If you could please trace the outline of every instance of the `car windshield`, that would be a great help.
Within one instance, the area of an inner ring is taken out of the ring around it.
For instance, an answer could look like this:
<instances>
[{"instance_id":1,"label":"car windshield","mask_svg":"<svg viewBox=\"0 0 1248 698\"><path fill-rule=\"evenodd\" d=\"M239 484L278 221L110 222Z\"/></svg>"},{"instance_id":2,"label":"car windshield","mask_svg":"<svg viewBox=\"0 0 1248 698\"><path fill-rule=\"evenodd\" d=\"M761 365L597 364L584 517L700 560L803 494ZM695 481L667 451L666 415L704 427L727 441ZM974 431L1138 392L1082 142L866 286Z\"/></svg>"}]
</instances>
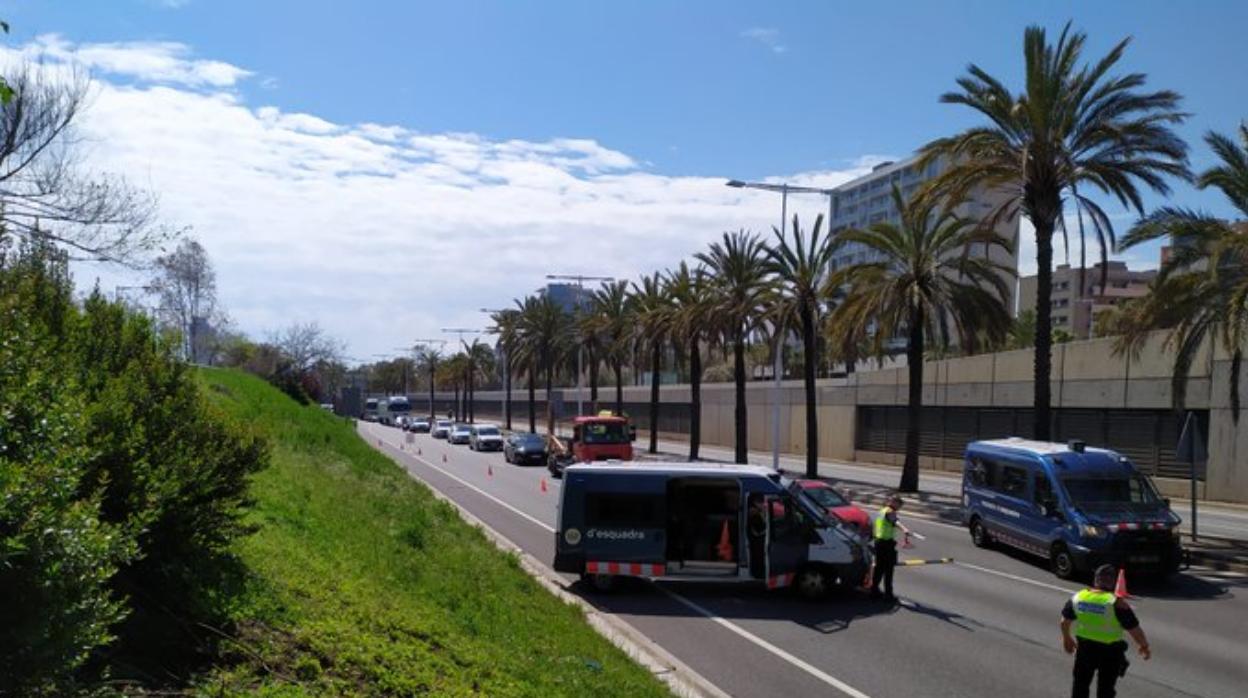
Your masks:
<instances>
[{"instance_id":1,"label":"car windshield","mask_svg":"<svg viewBox=\"0 0 1248 698\"><path fill-rule=\"evenodd\" d=\"M477 434L480 436L494 436L499 435L499 430L494 427L482 427L477 429Z\"/></svg>"},{"instance_id":2,"label":"car windshield","mask_svg":"<svg viewBox=\"0 0 1248 698\"><path fill-rule=\"evenodd\" d=\"M630 440L624 424L619 422L592 422L581 425L584 444L609 444L626 443Z\"/></svg>"},{"instance_id":3,"label":"car windshield","mask_svg":"<svg viewBox=\"0 0 1248 698\"><path fill-rule=\"evenodd\" d=\"M444 421L437 421L437 426L441 428L449 427L451 426L450 422Z\"/></svg>"},{"instance_id":4,"label":"car windshield","mask_svg":"<svg viewBox=\"0 0 1248 698\"><path fill-rule=\"evenodd\" d=\"M807 487L802 489L808 496L820 505L826 508L833 508L846 506L850 503L835 490L829 487Z\"/></svg>"},{"instance_id":5,"label":"car windshield","mask_svg":"<svg viewBox=\"0 0 1248 698\"><path fill-rule=\"evenodd\" d=\"M544 446L544 440L539 434L529 434L517 435L515 442L518 445L529 447L540 446Z\"/></svg>"},{"instance_id":6,"label":"car windshield","mask_svg":"<svg viewBox=\"0 0 1248 698\"><path fill-rule=\"evenodd\" d=\"M1071 500L1077 505L1089 506L1124 505L1139 505L1154 506L1160 503L1158 496L1149 482L1141 476L1134 475L1125 477L1093 478L1067 477L1061 480Z\"/></svg>"}]
</instances>

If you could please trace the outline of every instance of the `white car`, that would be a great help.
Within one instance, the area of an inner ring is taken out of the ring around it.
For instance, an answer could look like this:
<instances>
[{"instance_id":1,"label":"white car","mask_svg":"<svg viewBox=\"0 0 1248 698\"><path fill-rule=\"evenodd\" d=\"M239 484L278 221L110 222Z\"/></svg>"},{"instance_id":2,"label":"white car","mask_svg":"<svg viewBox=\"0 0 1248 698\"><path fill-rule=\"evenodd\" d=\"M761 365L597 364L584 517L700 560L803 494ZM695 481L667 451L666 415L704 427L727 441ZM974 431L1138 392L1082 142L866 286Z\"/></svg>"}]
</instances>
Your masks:
<instances>
[{"instance_id":1,"label":"white car","mask_svg":"<svg viewBox=\"0 0 1248 698\"><path fill-rule=\"evenodd\" d=\"M438 439L448 439L453 425L453 423L449 420L442 420L440 419L435 422L431 432L432 437Z\"/></svg>"},{"instance_id":2,"label":"white car","mask_svg":"<svg viewBox=\"0 0 1248 698\"><path fill-rule=\"evenodd\" d=\"M470 443L471 430L470 425L461 423L455 423L451 428L447 439L449 443L454 444L462 445Z\"/></svg>"},{"instance_id":3,"label":"white car","mask_svg":"<svg viewBox=\"0 0 1248 698\"><path fill-rule=\"evenodd\" d=\"M503 440L501 432L497 426L492 424L478 424L471 427L469 441L470 449L476 451L497 451L503 449Z\"/></svg>"}]
</instances>

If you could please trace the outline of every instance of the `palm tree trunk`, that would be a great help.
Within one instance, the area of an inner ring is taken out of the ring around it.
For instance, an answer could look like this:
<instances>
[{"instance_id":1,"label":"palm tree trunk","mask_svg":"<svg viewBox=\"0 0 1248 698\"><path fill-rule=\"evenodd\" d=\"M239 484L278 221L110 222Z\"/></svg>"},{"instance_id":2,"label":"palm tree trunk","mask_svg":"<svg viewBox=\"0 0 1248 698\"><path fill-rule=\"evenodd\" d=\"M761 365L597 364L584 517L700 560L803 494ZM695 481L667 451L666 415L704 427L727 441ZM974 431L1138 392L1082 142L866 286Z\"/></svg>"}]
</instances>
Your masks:
<instances>
[{"instance_id":1,"label":"palm tree trunk","mask_svg":"<svg viewBox=\"0 0 1248 698\"><path fill-rule=\"evenodd\" d=\"M660 342L655 342L652 348L651 363L651 383L649 413L649 452L653 454L657 453L658 427L658 416L660 393L659 385L661 368L662 348Z\"/></svg>"},{"instance_id":2,"label":"palm tree trunk","mask_svg":"<svg viewBox=\"0 0 1248 698\"><path fill-rule=\"evenodd\" d=\"M598 360L594 346L591 344L588 350L590 391L591 410L591 414L597 414L598 410L598 387L599 373Z\"/></svg>"},{"instance_id":3,"label":"palm tree trunk","mask_svg":"<svg viewBox=\"0 0 1248 698\"><path fill-rule=\"evenodd\" d=\"M689 461L697 461L699 457L700 437L701 399L700 395L702 372L702 365L697 336L691 339L690 364L690 426Z\"/></svg>"},{"instance_id":4,"label":"palm tree trunk","mask_svg":"<svg viewBox=\"0 0 1248 698\"><path fill-rule=\"evenodd\" d=\"M735 431L735 463L744 464L748 462L747 441L747 412L745 390L746 378L744 337L739 333L734 339L733 351L734 359L735 405L734 413Z\"/></svg>"},{"instance_id":5,"label":"palm tree trunk","mask_svg":"<svg viewBox=\"0 0 1248 698\"><path fill-rule=\"evenodd\" d=\"M454 402L453 406L454 418L457 420L462 420L462 413L460 407L460 383L457 379L454 383Z\"/></svg>"},{"instance_id":6,"label":"palm tree trunk","mask_svg":"<svg viewBox=\"0 0 1248 698\"><path fill-rule=\"evenodd\" d=\"M623 367L623 363L621 359L617 358L613 360L613 368L615 376L615 410L617 415L623 415L623 395L622 391L623 385L622 371Z\"/></svg>"},{"instance_id":7,"label":"palm tree trunk","mask_svg":"<svg viewBox=\"0 0 1248 698\"><path fill-rule=\"evenodd\" d=\"M907 350L907 359L909 376L906 443L905 456L899 490L903 492L914 492L918 491L919 465L920 422L922 407L924 341L923 322L923 314L921 309L912 309L909 323L909 340Z\"/></svg>"},{"instance_id":8,"label":"palm tree trunk","mask_svg":"<svg viewBox=\"0 0 1248 698\"><path fill-rule=\"evenodd\" d=\"M531 360L529 367L527 378L528 398L528 424L530 433L536 433L535 390L536 365Z\"/></svg>"},{"instance_id":9,"label":"palm tree trunk","mask_svg":"<svg viewBox=\"0 0 1248 698\"><path fill-rule=\"evenodd\" d=\"M436 416L435 393L436 377L435 379L436 364L431 361L430 368L429 401L431 425Z\"/></svg>"},{"instance_id":10,"label":"palm tree trunk","mask_svg":"<svg viewBox=\"0 0 1248 698\"><path fill-rule=\"evenodd\" d=\"M818 361L817 356L814 310L808 306L803 306L801 316L804 349L803 366L806 409L806 475L810 478L818 478L818 424L816 400L815 374Z\"/></svg>"},{"instance_id":11,"label":"palm tree trunk","mask_svg":"<svg viewBox=\"0 0 1248 698\"><path fill-rule=\"evenodd\" d=\"M1054 229L1054 221L1036 223L1037 264L1036 323L1034 359L1034 395L1033 410L1034 414L1033 437L1040 441L1049 441L1051 437L1051 382L1052 359L1051 355L1052 341L1051 299L1052 289L1052 237Z\"/></svg>"},{"instance_id":12,"label":"palm tree trunk","mask_svg":"<svg viewBox=\"0 0 1248 698\"><path fill-rule=\"evenodd\" d=\"M555 431L555 421L554 406L552 398L553 382L553 376L555 369L554 362L548 359L545 363L546 374L545 387L547 410L547 426L548 434L554 435Z\"/></svg>"},{"instance_id":13,"label":"palm tree trunk","mask_svg":"<svg viewBox=\"0 0 1248 698\"><path fill-rule=\"evenodd\" d=\"M474 376L475 371L470 366L467 377L467 388L466 392L467 406L466 410L469 423L475 423Z\"/></svg>"}]
</instances>

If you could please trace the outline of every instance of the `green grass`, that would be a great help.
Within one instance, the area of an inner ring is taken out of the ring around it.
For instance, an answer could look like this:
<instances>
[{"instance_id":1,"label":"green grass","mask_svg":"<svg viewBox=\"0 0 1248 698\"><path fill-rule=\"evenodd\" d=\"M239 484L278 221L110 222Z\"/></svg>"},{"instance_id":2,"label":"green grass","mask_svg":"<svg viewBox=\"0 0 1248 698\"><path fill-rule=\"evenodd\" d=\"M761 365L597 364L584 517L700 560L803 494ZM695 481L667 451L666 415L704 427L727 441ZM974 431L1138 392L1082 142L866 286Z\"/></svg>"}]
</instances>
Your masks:
<instances>
[{"instance_id":1,"label":"green grass","mask_svg":"<svg viewBox=\"0 0 1248 698\"><path fill-rule=\"evenodd\" d=\"M241 541L237 551L251 572L248 591L235 613L234 636L218 666L196 680L203 695L463 695L514 696L666 695L661 683L590 629L579 610L556 599L523 572L514 556L498 551L479 531L462 522L453 510L358 437L349 423L314 406L303 407L257 378L234 371L207 369L199 373L209 399L271 438L273 465L254 479L252 520L259 530Z\"/></svg>"}]
</instances>

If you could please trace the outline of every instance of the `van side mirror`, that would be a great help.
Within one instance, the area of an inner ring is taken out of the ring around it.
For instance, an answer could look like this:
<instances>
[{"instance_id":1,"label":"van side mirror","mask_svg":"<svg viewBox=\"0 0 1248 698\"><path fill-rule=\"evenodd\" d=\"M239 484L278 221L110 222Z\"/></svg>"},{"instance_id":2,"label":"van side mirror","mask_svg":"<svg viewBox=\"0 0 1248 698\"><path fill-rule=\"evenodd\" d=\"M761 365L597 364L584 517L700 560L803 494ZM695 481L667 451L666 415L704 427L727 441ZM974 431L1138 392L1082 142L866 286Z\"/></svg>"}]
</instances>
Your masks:
<instances>
[{"instance_id":1,"label":"van side mirror","mask_svg":"<svg viewBox=\"0 0 1248 698\"><path fill-rule=\"evenodd\" d=\"M1041 509L1044 516L1050 518L1061 518L1061 514L1058 509L1056 501L1052 500L1047 500L1041 503Z\"/></svg>"},{"instance_id":2,"label":"van side mirror","mask_svg":"<svg viewBox=\"0 0 1248 698\"><path fill-rule=\"evenodd\" d=\"M1167 497L1166 498L1162 498L1162 502L1164 506L1168 509L1172 508L1171 507L1171 499Z\"/></svg>"},{"instance_id":3,"label":"van side mirror","mask_svg":"<svg viewBox=\"0 0 1248 698\"><path fill-rule=\"evenodd\" d=\"M629 438L630 442L635 442L637 439L637 429L635 425L630 424L628 428L629 430Z\"/></svg>"}]
</instances>

